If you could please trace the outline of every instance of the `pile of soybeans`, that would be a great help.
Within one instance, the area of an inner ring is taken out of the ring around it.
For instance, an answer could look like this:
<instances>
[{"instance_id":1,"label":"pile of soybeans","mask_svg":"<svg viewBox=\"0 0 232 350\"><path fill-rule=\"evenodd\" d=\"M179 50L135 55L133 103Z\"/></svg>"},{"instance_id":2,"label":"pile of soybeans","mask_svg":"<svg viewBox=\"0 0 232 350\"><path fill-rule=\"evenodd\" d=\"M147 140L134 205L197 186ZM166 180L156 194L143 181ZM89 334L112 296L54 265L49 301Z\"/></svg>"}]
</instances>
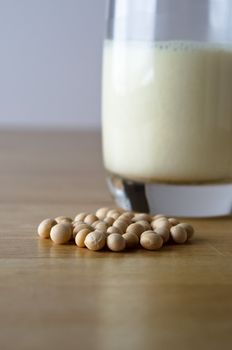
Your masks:
<instances>
[{"instance_id":1,"label":"pile of soybeans","mask_svg":"<svg viewBox=\"0 0 232 350\"><path fill-rule=\"evenodd\" d=\"M89 250L96 251L106 248L115 252L119 252L128 249L136 249L140 247L149 250L160 250L164 244L171 243L183 244L193 237L194 231L193 227L189 224L180 222L175 218L169 218L161 214L155 215L150 215L146 213L137 213L128 211L118 208L114 209L106 208L100 208L94 213L78 213L74 219L64 216L59 216L54 219L50 218L43 220L38 227L38 233L41 238L46 239L50 239L56 244L64 244L73 242L80 248L88 248Z\"/></svg>"}]
</instances>

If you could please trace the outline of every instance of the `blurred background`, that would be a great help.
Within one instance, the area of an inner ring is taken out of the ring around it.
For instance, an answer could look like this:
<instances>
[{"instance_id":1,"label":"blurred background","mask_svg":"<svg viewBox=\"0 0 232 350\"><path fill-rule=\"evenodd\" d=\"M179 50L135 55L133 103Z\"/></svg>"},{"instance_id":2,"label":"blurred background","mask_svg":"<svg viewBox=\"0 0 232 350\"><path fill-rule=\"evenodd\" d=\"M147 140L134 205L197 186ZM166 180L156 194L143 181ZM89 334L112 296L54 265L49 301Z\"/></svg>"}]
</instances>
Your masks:
<instances>
[{"instance_id":1,"label":"blurred background","mask_svg":"<svg viewBox=\"0 0 232 350\"><path fill-rule=\"evenodd\" d=\"M105 0L0 0L0 127L9 128L62 128L73 129L100 128L100 103L102 39L104 34Z\"/></svg>"}]
</instances>

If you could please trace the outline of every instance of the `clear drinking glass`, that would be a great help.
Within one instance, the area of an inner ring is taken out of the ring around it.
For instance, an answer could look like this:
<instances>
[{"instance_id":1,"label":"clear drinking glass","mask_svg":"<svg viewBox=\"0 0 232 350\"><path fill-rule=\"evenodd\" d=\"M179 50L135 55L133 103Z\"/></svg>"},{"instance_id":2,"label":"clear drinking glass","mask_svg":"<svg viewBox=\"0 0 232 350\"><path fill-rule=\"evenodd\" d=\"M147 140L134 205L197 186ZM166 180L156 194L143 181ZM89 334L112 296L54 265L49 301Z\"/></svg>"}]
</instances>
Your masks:
<instances>
[{"instance_id":1,"label":"clear drinking glass","mask_svg":"<svg viewBox=\"0 0 232 350\"><path fill-rule=\"evenodd\" d=\"M106 40L104 44L102 108L103 152L109 188L119 206L132 210L180 216L217 216L230 214L232 209L232 17L232 0L111 0L108 7Z\"/></svg>"}]
</instances>

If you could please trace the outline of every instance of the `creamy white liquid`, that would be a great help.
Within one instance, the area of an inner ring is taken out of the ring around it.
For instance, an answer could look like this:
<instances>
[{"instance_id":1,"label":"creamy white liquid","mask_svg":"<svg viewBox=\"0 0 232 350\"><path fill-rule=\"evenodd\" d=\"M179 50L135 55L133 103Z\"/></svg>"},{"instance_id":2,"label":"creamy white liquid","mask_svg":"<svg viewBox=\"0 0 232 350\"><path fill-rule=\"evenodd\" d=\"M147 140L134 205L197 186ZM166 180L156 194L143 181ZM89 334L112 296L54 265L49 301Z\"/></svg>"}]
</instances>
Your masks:
<instances>
[{"instance_id":1,"label":"creamy white liquid","mask_svg":"<svg viewBox=\"0 0 232 350\"><path fill-rule=\"evenodd\" d=\"M181 42L174 42L160 43L153 46L147 44L134 42L114 42L106 41L104 50L102 115L103 128L103 140L104 162L107 170L130 179L149 181L194 182L222 181L232 179L232 48L219 46L208 46L199 43Z\"/></svg>"}]
</instances>

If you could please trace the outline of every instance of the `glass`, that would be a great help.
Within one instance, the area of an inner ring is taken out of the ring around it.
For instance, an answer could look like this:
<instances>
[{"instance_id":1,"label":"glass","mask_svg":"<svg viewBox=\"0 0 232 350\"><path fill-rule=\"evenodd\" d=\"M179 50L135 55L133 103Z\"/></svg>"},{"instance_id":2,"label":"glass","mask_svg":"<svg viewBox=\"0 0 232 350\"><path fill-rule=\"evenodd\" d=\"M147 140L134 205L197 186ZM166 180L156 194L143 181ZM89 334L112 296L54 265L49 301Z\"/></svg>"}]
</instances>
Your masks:
<instances>
[{"instance_id":1,"label":"glass","mask_svg":"<svg viewBox=\"0 0 232 350\"><path fill-rule=\"evenodd\" d=\"M232 0L110 0L108 5L106 38L104 45L102 98L102 121L104 161L109 188L119 206L132 210L180 216L218 216L230 214L232 209L232 28Z\"/></svg>"}]
</instances>

